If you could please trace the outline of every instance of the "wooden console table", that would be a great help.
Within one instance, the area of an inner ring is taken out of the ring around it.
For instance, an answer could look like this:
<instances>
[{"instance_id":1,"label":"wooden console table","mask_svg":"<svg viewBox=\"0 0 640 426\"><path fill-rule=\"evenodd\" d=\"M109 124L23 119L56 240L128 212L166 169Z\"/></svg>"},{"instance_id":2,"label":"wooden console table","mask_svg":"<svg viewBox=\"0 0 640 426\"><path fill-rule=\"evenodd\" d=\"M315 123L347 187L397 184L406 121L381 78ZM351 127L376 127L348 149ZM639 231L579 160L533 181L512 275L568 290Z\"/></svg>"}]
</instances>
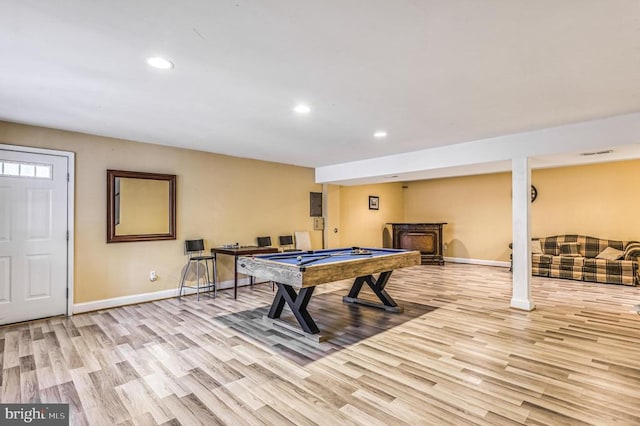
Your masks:
<instances>
[{"instance_id":1,"label":"wooden console table","mask_svg":"<svg viewBox=\"0 0 640 426\"><path fill-rule=\"evenodd\" d=\"M443 226L447 224L445 221L438 223L388 223L392 225L393 243L393 248L397 248L421 251L421 264L433 264L444 265L443 248Z\"/></svg>"},{"instance_id":2,"label":"wooden console table","mask_svg":"<svg viewBox=\"0 0 640 426\"><path fill-rule=\"evenodd\" d=\"M217 255L222 254L232 256L234 259L234 299L237 299L238 275L238 257L243 256L257 254L277 253L279 250L275 247L268 246L266 247L248 246L250 247L233 247L229 248L225 247L215 247L210 249L214 259L214 264L217 268ZM254 284L252 280L250 284Z\"/></svg>"}]
</instances>

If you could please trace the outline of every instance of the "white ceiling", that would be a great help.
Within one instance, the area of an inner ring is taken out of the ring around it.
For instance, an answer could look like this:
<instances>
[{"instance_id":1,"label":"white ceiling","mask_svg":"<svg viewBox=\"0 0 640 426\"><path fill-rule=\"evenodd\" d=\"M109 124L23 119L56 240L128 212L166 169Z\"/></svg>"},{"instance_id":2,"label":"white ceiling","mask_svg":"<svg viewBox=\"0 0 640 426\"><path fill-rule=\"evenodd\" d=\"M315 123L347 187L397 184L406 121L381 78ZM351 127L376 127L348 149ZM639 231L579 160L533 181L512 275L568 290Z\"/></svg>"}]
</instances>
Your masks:
<instances>
[{"instance_id":1,"label":"white ceiling","mask_svg":"<svg viewBox=\"0 0 640 426\"><path fill-rule=\"evenodd\" d=\"M17 122L298 165L319 167L462 143L640 111L640 0L331 0L319 1L285 0L254 1L236 0L0 0L0 120ZM159 54L175 62L175 69L163 72L146 66L145 59ZM308 117L295 116L290 109L303 100L314 108ZM373 139L372 133L383 128L390 134L384 142Z\"/></svg>"}]
</instances>

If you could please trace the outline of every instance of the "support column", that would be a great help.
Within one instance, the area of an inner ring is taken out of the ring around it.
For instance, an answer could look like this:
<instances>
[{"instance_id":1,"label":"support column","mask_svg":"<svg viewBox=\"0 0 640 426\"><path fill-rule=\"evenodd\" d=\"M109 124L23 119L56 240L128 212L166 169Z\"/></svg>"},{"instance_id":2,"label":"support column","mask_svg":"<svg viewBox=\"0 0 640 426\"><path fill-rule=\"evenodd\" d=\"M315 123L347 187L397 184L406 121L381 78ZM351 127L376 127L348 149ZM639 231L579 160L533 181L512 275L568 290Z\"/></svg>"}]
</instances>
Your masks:
<instances>
[{"instance_id":1,"label":"support column","mask_svg":"<svg viewBox=\"0 0 640 426\"><path fill-rule=\"evenodd\" d=\"M513 246L512 255L513 259L512 292L511 307L529 311L533 310L535 306L531 297L531 262L530 233L531 223L530 216L531 194L531 171L528 157L512 159L512 234Z\"/></svg>"}]
</instances>

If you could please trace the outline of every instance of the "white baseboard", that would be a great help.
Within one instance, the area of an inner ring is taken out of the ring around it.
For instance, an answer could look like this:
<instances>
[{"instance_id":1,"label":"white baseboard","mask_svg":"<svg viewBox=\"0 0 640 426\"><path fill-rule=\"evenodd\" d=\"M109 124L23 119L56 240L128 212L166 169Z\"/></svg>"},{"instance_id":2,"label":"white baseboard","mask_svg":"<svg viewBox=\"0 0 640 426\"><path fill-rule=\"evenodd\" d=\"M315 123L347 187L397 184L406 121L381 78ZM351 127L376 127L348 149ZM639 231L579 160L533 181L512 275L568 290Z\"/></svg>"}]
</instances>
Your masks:
<instances>
[{"instance_id":1,"label":"white baseboard","mask_svg":"<svg viewBox=\"0 0 640 426\"><path fill-rule=\"evenodd\" d=\"M450 257L444 257L445 262L459 263L472 264L488 266L492 266L510 268L510 262L506 261L494 261L479 259L460 258Z\"/></svg>"},{"instance_id":2,"label":"white baseboard","mask_svg":"<svg viewBox=\"0 0 640 426\"><path fill-rule=\"evenodd\" d=\"M514 308L527 311L531 311L535 309L535 304L530 300L524 300L513 298L512 297L510 307Z\"/></svg>"},{"instance_id":3,"label":"white baseboard","mask_svg":"<svg viewBox=\"0 0 640 426\"><path fill-rule=\"evenodd\" d=\"M118 297L74 304L73 307L73 313L76 314L134 304L154 301L178 296L178 286L176 288L147 293ZM219 282L218 290L233 288L233 280ZM250 285L250 279L247 277L238 280L238 286ZM196 289L184 288L184 295L196 294Z\"/></svg>"}]
</instances>

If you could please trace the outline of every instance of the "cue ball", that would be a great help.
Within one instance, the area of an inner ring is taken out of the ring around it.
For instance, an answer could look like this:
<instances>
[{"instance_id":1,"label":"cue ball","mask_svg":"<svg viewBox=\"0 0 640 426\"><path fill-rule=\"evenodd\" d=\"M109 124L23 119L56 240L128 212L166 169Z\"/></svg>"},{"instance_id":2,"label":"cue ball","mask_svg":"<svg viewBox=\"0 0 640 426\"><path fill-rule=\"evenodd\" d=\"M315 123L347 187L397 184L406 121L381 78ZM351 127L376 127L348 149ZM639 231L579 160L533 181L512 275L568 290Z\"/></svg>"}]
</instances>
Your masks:
<instances>
[{"instance_id":1,"label":"cue ball","mask_svg":"<svg viewBox=\"0 0 640 426\"><path fill-rule=\"evenodd\" d=\"M299 261L301 261L303 259L302 256L298 256L297 259Z\"/></svg>"}]
</instances>

